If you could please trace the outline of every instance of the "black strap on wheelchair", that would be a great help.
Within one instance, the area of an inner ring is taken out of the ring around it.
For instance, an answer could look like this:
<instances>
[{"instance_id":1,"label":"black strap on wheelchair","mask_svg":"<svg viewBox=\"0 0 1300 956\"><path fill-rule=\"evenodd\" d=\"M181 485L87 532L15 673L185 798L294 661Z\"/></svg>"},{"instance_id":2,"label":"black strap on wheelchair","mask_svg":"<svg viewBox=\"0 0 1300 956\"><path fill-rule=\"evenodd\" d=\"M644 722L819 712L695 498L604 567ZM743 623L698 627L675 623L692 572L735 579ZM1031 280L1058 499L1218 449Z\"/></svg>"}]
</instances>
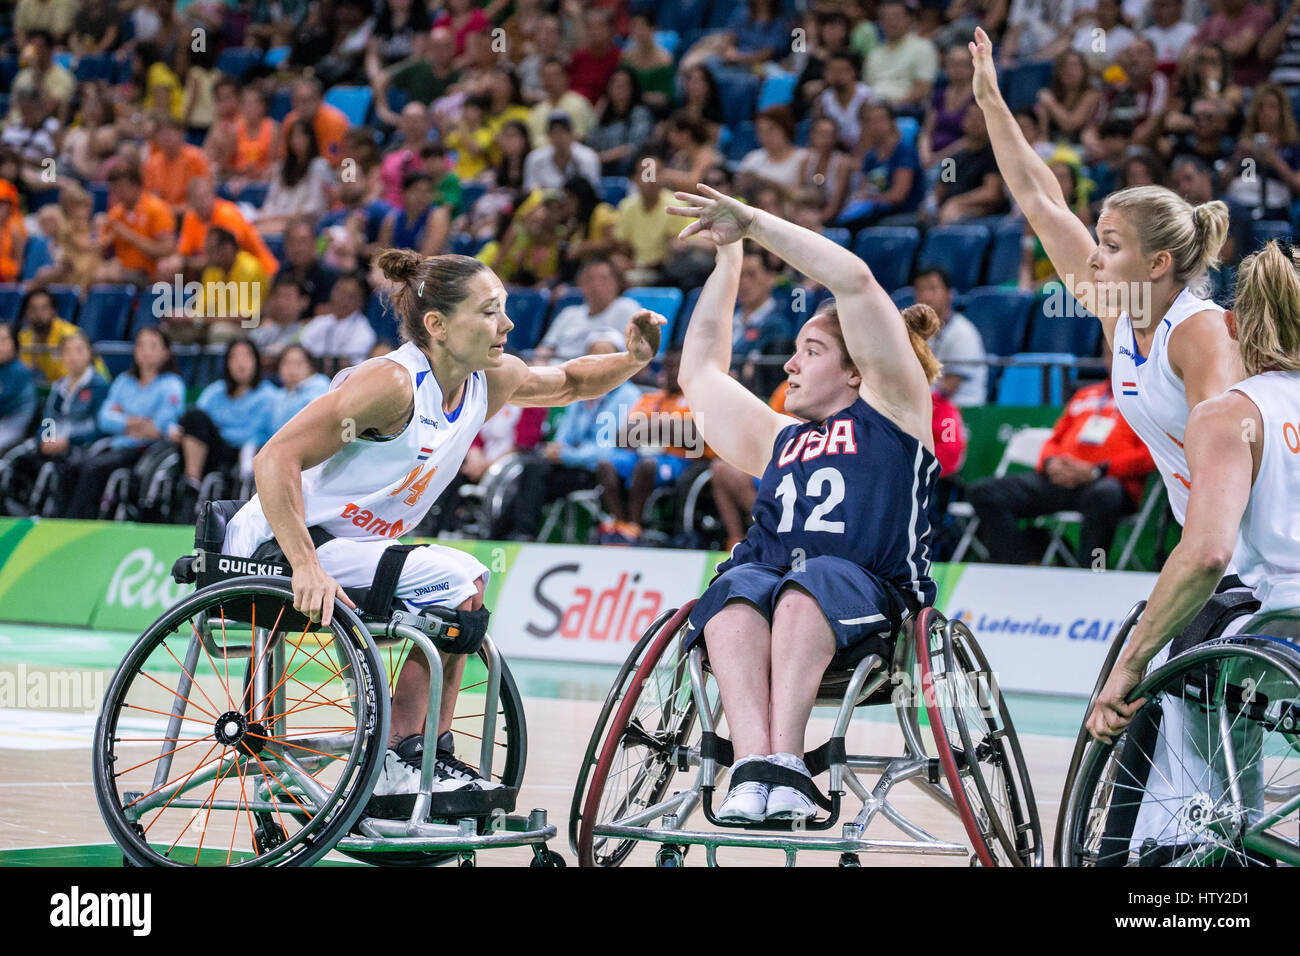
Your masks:
<instances>
[{"instance_id":1,"label":"black strap on wheelchair","mask_svg":"<svg viewBox=\"0 0 1300 956\"><path fill-rule=\"evenodd\" d=\"M390 615L398 584L404 564L410 552L419 545L398 545L389 546L383 553L378 563L374 578L362 610L364 616L375 619L386 619Z\"/></svg>"},{"instance_id":2,"label":"black strap on wheelchair","mask_svg":"<svg viewBox=\"0 0 1300 956\"><path fill-rule=\"evenodd\" d=\"M700 751L702 759L711 759L724 766L731 766L734 762L734 751L731 743L728 739L720 737L712 732L706 731L702 733Z\"/></svg>"},{"instance_id":3,"label":"black strap on wheelchair","mask_svg":"<svg viewBox=\"0 0 1300 956\"><path fill-rule=\"evenodd\" d=\"M1249 589L1245 587L1235 574L1224 579L1217 588L1215 593L1187 627L1174 638L1169 654L1172 657L1200 644L1219 636L1232 620L1259 610L1260 603Z\"/></svg>"},{"instance_id":4,"label":"black strap on wheelchair","mask_svg":"<svg viewBox=\"0 0 1300 956\"><path fill-rule=\"evenodd\" d=\"M832 765L845 763L847 759L844 737L837 737L829 740L824 744L804 754L803 758L811 776L815 777L828 770Z\"/></svg>"},{"instance_id":5,"label":"black strap on wheelchair","mask_svg":"<svg viewBox=\"0 0 1300 956\"><path fill-rule=\"evenodd\" d=\"M765 760L752 760L731 773L731 787L747 782L760 782L773 787L786 786L797 790L818 806L828 811L834 809L831 800L820 792L812 782L810 777Z\"/></svg>"}]
</instances>

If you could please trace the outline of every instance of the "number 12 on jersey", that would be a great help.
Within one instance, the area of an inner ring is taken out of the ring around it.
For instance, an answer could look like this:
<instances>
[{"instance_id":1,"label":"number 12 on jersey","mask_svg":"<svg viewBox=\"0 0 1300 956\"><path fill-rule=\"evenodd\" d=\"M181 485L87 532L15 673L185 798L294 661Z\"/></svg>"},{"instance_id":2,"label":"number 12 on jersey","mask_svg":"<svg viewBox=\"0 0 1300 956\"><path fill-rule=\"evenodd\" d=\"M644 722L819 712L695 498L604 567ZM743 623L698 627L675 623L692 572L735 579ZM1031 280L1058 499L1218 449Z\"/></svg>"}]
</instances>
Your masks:
<instances>
[{"instance_id":1,"label":"number 12 on jersey","mask_svg":"<svg viewBox=\"0 0 1300 956\"><path fill-rule=\"evenodd\" d=\"M845 485L843 475L835 467L823 467L812 473L808 480L804 493L809 499L826 498L812 510L805 521L803 530L842 534L846 529L843 521L827 521L826 516L845 498ZM776 533L791 532L794 522L794 506L798 493L793 475L787 472L778 486L774 496L781 502L781 517Z\"/></svg>"}]
</instances>

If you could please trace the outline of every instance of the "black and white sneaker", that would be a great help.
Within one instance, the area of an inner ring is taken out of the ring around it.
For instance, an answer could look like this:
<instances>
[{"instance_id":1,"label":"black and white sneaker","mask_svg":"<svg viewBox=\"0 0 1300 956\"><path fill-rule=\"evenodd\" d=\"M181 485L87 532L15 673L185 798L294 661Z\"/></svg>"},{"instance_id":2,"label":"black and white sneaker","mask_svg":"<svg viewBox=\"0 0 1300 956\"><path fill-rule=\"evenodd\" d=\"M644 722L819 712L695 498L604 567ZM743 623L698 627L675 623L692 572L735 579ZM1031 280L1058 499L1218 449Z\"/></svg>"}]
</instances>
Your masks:
<instances>
[{"instance_id":1,"label":"black and white sneaker","mask_svg":"<svg viewBox=\"0 0 1300 956\"><path fill-rule=\"evenodd\" d=\"M372 795L379 797L394 796L413 796L420 791L420 771L418 762L413 765L396 749L388 749L385 755L384 766ZM472 783L467 781L439 773L436 765L430 791L435 794L458 791L472 788Z\"/></svg>"},{"instance_id":2,"label":"black and white sneaker","mask_svg":"<svg viewBox=\"0 0 1300 956\"><path fill-rule=\"evenodd\" d=\"M435 756L435 775L475 789L487 791L500 788L502 784L483 779L474 768L457 758L454 753L454 742L452 733L448 731L439 736ZM423 735L413 735L402 740L397 747L398 754L418 769L423 758Z\"/></svg>"}]
</instances>

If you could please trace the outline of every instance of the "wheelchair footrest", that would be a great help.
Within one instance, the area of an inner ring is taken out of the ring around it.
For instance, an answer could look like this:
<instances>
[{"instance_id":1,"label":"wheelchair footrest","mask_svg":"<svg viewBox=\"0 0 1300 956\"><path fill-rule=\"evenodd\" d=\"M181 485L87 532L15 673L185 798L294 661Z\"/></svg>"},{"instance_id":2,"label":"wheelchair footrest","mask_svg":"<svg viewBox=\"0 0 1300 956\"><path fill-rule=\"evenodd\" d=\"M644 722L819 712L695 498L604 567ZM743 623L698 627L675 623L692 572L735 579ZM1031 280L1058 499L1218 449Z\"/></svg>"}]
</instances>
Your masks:
<instances>
[{"instance_id":1,"label":"wheelchair footrest","mask_svg":"<svg viewBox=\"0 0 1300 956\"><path fill-rule=\"evenodd\" d=\"M430 799L429 819L454 819L469 817L489 816L500 813L514 812L519 792L517 788L500 787L492 790L476 790L468 789L435 794ZM364 815L386 819L407 819L414 813L416 794L398 794L383 796L372 796L366 807Z\"/></svg>"}]
</instances>

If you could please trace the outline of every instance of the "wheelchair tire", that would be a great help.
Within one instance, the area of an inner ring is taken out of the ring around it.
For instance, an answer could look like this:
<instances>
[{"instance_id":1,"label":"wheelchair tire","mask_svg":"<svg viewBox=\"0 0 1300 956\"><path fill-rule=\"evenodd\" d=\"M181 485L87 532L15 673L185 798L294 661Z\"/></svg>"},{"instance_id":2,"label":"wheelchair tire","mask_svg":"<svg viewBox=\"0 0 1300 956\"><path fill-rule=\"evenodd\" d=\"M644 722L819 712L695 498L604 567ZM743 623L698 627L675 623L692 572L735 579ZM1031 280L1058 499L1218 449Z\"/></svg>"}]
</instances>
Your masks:
<instances>
[{"instance_id":1,"label":"wheelchair tire","mask_svg":"<svg viewBox=\"0 0 1300 956\"><path fill-rule=\"evenodd\" d=\"M662 799L677 769L676 748L686 744L697 719L693 695L683 709L666 705L681 692L680 678L687 658L682 654L670 666L678 683L670 690L669 701L657 701L653 711L645 709L642 700L650 684L650 694L660 690L659 683L650 679L678 638L695 601L691 601L671 614L665 622L662 617L648 631L629 656L593 734L574 796L575 805L581 803L581 817L571 821L571 834L576 826L575 852L580 866L619 866L633 850L637 841L623 839L606 852L594 833L610 783L615 759L639 746L648 752L612 815L617 819L631 803L650 806ZM651 729L642 725L639 717L656 713L661 722ZM631 736L636 743L624 743ZM594 756L595 769L589 769Z\"/></svg>"},{"instance_id":2,"label":"wheelchair tire","mask_svg":"<svg viewBox=\"0 0 1300 956\"><path fill-rule=\"evenodd\" d=\"M933 608L923 608L916 620L916 656L925 708L940 763L953 803L980 865L1042 865L1041 832L1027 772L1007 711L999 695L996 719L989 717L982 706L979 719L951 703L971 681L965 676L992 673L968 629L959 645L952 638L953 627ZM1004 822L999 813L999 800L1005 800L1011 819ZM984 778L984 766L996 773L992 785ZM978 771L973 770L967 754L976 754ZM1003 772L1009 763L1014 766L1014 773Z\"/></svg>"},{"instance_id":3,"label":"wheelchair tire","mask_svg":"<svg viewBox=\"0 0 1300 956\"><path fill-rule=\"evenodd\" d=\"M1134 850L1133 828L1147 786L1144 781L1124 782L1132 766L1152 765L1154 755L1127 730L1111 744L1088 740L1072 788L1066 793L1065 828L1056 850L1058 866L1258 865L1267 861L1300 866L1300 844L1297 840L1297 808L1286 808L1300 789L1300 648L1278 638L1245 634L1211 640L1185 651L1146 676L1128 699L1148 699L1134 720L1152 707L1159 714L1168 703L1179 702L1184 711L1179 720L1199 721L1185 736L1199 760L1179 760L1178 777L1196 791L1159 799L1159 806L1174 806L1156 838L1143 839ZM1135 800L1125 792L1136 790L1142 794ZM1115 828L1117 818L1127 821L1123 828ZM1140 748L1136 754L1125 753L1131 745ZM1244 744L1246 762L1236 751ZM1205 749L1199 744L1204 727ZM1255 786L1250 795L1242 787Z\"/></svg>"},{"instance_id":4,"label":"wheelchair tire","mask_svg":"<svg viewBox=\"0 0 1300 956\"><path fill-rule=\"evenodd\" d=\"M337 601L330 628L279 629L286 608L292 614L293 596L287 578L247 577L222 582L194 592L159 617L131 647L110 684L97 725L92 758L96 800L110 834L131 864L143 866L224 865L306 866L317 861L355 824L381 771L389 725L387 700L374 683L383 670L374 641L353 611ZM226 656L258 631L270 636L261 652ZM172 765L187 767L202 746L207 752L186 774ZM159 755L146 760L136 747L153 744ZM289 698L291 682L307 690L302 699ZM243 686L232 681L245 657ZM274 840L257 840L256 832L276 834ZM291 715L308 722L294 730ZM298 813L281 812L290 801ZM348 723L328 727L321 720Z\"/></svg>"},{"instance_id":5,"label":"wheelchair tire","mask_svg":"<svg viewBox=\"0 0 1300 956\"><path fill-rule=\"evenodd\" d=\"M1143 600L1134 605L1123 620L1109 648L1084 713L1085 721L1107 680L1132 629L1136 624L1145 608L1147 602ZM1078 733L1067 770L1058 812L1053 847L1054 858L1059 861L1065 829L1068 794L1073 788L1083 754L1090 736L1086 728L1086 724L1082 724Z\"/></svg>"}]
</instances>

